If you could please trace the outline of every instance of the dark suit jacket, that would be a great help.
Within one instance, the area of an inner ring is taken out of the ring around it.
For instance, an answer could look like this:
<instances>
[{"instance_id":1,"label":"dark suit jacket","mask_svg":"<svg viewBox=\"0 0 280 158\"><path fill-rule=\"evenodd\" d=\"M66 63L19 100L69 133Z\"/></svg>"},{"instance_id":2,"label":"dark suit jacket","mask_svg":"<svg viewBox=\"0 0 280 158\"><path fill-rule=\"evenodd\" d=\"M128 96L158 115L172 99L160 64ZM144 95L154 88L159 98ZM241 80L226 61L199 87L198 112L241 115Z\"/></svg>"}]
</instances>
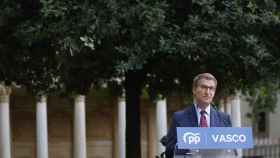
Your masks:
<instances>
[{"instance_id":1,"label":"dark suit jacket","mask_svg":"<svg viewBox=\"0 0 280 158\"><path fill-rule=\"evenodd\" d=\"M173 158L174 152L174 148L177 142L176 126L177 127L198 127L198 120L196 110L194 105L191 106L186 108L182 111L175 112L173 115L171 125L168 132L167 136L167 140L166 151L165 151L167 158ZM230 127L232 126L230 118L228 114L215 110L211 105L210 110L210 127ZM180 151L176 151L176 153L184 152L185 153L189 151L185 150L182 150Z\"/></svg>"}]
</instances>

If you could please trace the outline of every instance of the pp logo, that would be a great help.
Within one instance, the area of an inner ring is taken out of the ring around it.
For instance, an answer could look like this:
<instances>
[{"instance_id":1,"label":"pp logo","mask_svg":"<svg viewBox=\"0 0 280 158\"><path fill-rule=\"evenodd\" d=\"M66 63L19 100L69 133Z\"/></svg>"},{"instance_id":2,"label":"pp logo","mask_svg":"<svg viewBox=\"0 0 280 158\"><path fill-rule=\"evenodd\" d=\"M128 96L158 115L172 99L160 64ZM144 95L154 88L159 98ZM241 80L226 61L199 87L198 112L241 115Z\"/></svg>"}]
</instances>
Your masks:
<instances>
[{"instance_id":1,"label":"pp logo","mask_svg":"<svg viewBox=\"0 0 280 158\"><path fill-rule=\"evenodd\" d=\"M185 133L184 133L183 137L184 143L192 144L196 144L200 142L200 134L198 133L187 132Z\"/></svg>"}]
</instances>

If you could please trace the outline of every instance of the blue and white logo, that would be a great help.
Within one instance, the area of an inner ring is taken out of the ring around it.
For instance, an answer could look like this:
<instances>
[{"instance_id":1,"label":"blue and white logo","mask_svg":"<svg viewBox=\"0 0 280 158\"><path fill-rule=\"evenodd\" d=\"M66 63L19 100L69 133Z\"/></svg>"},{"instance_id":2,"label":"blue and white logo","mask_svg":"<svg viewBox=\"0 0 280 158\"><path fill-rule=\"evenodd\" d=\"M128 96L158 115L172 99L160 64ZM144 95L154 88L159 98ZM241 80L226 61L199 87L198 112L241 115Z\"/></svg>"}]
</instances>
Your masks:
<instances>
[{"instance_id":1,"label":"blue and white logo","mask_svg":"<svg viewBox=\"0 0 280 158\"><path fill-rule=\"evenodd\" d=\"M186 132L185 134L184 132L183 138L184 142L190 144L198 144L200 141L200 134L198 133Z\"/></svg>"},{"instance_id":2,"label":"blue and white logo","mask_svg":"<svg viewBox=\"0 0 280 158\"><path fill-rule=\"evenodd\" d=\"M177 140L178 148L181 149L235 149L252 148L253 146L253 142L252 129L248 127L239 128L225 127L214 127L208 128L188 127L177 127Z\"/></svg>"}]
</instances>

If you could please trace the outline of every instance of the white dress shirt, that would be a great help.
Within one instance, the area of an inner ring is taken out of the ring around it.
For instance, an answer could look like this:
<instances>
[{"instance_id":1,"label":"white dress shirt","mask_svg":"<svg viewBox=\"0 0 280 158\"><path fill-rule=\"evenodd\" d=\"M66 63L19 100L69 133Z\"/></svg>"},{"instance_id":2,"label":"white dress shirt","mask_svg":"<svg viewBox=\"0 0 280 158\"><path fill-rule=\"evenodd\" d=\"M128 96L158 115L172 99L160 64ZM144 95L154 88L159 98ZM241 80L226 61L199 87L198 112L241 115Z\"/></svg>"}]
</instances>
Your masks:
<instances>
[{"instance_id":1,"label":"white dress shirt","mask_svg":"<svg viewBox=\"0 0 280 158\"><path fill-rule=\"evenodd\" d=\"M205 114L207 122L208 127L210 127L210 106L209 104L205 110L206 113ZM195 106L196 111L198 120L198 126L200 126L200 121L201 113L199 113L203 110L196 105L198 104L194 104Z\"/></svg>"}]
</instances>

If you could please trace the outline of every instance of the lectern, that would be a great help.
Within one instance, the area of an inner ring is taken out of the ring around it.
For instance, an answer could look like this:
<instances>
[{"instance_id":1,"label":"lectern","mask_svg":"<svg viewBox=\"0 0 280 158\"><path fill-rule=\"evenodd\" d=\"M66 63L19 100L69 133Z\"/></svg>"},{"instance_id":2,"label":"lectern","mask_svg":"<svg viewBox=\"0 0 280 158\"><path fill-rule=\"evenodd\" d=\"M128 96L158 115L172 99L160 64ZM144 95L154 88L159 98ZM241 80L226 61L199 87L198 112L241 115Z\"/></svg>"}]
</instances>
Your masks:
<instances>
[{"instance_id":1,"label":"lectern","mask_svg":"<svg viewBox=\"0 0 280 158\"><path fill-rule=\"evenodd\" d=\"M239 158L237 154L237 149L253 148L253 142L252 129L248 127L239 128L225 127L213 127L209 128L189 127L177 127L177 143L174 152L174 157L177 158Z\"/></svg>"}]
</instances>

